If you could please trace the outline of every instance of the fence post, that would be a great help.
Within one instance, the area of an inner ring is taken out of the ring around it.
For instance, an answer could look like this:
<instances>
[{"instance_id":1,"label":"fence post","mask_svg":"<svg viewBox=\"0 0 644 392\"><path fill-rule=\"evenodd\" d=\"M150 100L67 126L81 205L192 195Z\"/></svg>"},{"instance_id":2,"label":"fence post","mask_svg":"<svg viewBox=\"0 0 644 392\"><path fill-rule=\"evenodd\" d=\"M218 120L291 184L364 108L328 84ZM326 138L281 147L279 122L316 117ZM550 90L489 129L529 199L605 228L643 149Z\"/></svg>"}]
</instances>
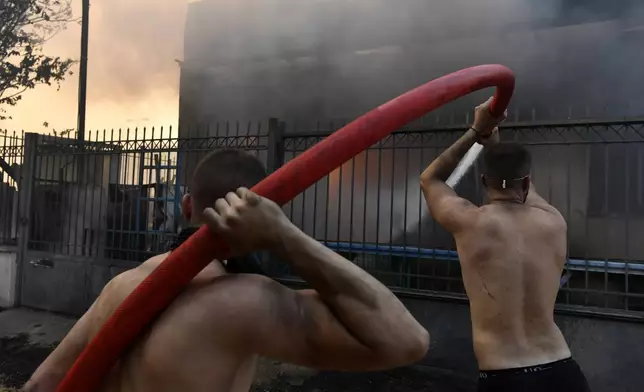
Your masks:
<instances>
[{"instance_id":1,"label":"fence post","mask_svg":"<svg viewBox=\"0 0 644 392\"><path fill-rule=\"evenodd\" d=\"M277 118L269 118L268 141L268 146L267 169L270 174L282 166L284 162L284 127L282 122L281 124Z\"/></svg>"},{"instance_id":2,"label":"fence post","mask_svg":"<svg viewBox=\"0 0 644 392\"><path fill-rule=\"evenodd\" d=\"M280 168L284 162L284 124L280 122L277 118L270 118L269 120L267 154L267 170L269 174ZM281 262L274 257L274 255L268 252L261 252L261 258L265 263L264 265L267 269L268 276L274 276L278 275L276 272L282 264Z\"/></svg>"},{"instance_id":3,"label":"fence post","mask_svg":"<svg viewBox=\"0 0 644 392\"><path fill-rule=\"evenodd\" d=\"M35 133L26 133L23 142L23 152L24 158L22 166L20 170L20 176L18 186L18 233L16 265L15 296L16 301L15 305L20 306L22 302L22 292L24 276L24 265L27 261L27 254L29 238L29 231L31 223L32 203L32 198L36 168L36 162L38 142L39 135Z\"/></svg>"}]
</instances>

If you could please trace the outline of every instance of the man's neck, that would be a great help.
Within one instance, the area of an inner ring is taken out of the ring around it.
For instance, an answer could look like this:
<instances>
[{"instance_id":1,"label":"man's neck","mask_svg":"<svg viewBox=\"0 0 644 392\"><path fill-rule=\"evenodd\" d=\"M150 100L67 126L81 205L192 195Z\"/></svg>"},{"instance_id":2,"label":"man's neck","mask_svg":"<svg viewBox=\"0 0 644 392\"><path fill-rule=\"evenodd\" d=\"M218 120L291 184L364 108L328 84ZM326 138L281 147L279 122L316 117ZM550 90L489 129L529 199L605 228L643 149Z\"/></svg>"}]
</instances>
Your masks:
<instances>
[{"instance_id":1,"label":"man's neck","mask_svg":"<svg viewBox=\"0 0 644 392\"><path fill-rule=\"evenodd\" d=\"M519 195L514 193L510 194L504 194L496 193L488 196L489 204L524 204L523 198Z\"/></svg>"}]
</instances>

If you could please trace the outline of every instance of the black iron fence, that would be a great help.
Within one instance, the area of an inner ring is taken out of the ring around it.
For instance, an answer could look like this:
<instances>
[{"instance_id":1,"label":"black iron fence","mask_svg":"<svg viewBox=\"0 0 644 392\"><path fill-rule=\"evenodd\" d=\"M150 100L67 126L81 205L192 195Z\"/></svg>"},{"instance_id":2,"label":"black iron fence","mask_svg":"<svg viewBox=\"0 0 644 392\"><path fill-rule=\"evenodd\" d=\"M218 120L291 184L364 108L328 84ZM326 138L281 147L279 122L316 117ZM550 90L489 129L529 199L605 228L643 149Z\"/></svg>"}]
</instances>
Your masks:
<instances>
[{"instance_id":1,"label":"black iron fence","mask_svg":"<svg viewBox=\"0 0 644 392\"><path fill-rule=\"evenodd\" d=\"M562 212L569 224L569 257L558 300L562 306L577 309L644 312L644 247L637 237L644 224L644 122L638 121L509 125L502 130L503 139L522 142L532 151L534 181L539 192ZM321 180L285 207L294 222L310 235L348 257L391 286L406 292L464 297L465 293L453 238L429 217L418 183L419 175L434 158L461 135L464 129L408 130L394 133ZM288 134L284 140L285 161L290 160L324 138L324 132L314 130L308 133ZM458 192L478 205L485 202L478 182L480 168L476 165L457 188Z\"/></svg>"},{"instance_id":2,"label":"black iron fence","mask_svg":"<svg viewBox=\"0 0 644 392\"><path fill-rule=\"evenodd\" d=\"M0 130L0 170L2 174L0 185L0 245L16 245L18 221L18 205L19 201L17 195L21 174L20 170L24 156L23 141L23 134L9 133L8 131Z\"/></svg>"},{"instance_id":3,"label":"black iron fence","mask_svg":"<svg viewBox=\"0 0 644 392\"><path fill-rule=\"evenodd\" d=\"M65 255L95 257L117 260L142 261L166 250L183 223L179 204L186 189L188 176L200 158L208 152L220 148L242 148L253 152L265 162L267 134L260 126L243 134L185 139L178 139L171 129L139 129L89 133L89 140L81 143L70 139L37 135L31 202L31 220L28 249Z\"/></svg>"},{"instance_id":4,"label":"black iron fence","mask_svg":"<svg viewBox=\"0 0 644 392\"><path fill-rule=\"evenodd\" d=\"M291 130L273 119L266 124L226 124L183 133L199 136L179 139L172 129L115 131L92 133L91 140L82 143L69 139L31 134L26 135L25 161L31 162L30 196L28 250L92 259L141 261L166 250L182 224L180 204L187 180L200 156L213 149L225 147L242 148L255 153L272 171L320 141L338 125L329 123L304 132ZM644 309L644 243L637 236L644 228L644 121L508 125L502 131L503 137L525 143L533 153L533 177L538 191L564 214L569 226L569 257L558 300L563 308L577 311L641 316ZM463 129L408 129L394 133L328 175L284 207L291 219L308 234L365 268L392 288L408 294L466 299L453 238L430 219L418 185L419 174L444 148L461 136ZM479 168L475 166L456 190L477 204L485 202L477 180ZM294 278L283 264L270 262L271 273L282 278Z\"/></svg>"}]
</instances>

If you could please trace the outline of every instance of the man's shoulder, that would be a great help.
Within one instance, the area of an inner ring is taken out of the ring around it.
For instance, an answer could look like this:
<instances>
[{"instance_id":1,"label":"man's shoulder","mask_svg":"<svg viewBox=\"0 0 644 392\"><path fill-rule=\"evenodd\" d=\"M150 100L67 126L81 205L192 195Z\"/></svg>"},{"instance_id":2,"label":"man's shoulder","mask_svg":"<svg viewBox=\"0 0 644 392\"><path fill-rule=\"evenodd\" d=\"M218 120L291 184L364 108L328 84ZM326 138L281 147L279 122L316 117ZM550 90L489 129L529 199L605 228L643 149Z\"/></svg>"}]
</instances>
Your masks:
<instances>
[{"instance_id":1,"label":"man's shoulder","mask_svg":"<svg viewBox=\"0 0 644 392\"><path fill-rule=\"evenodd\" d=\"M236 303L261 300L275 291L278 286L284 289L284 286L272 279L264 276L253 274L225 274L212 279L208 285L203 289L205 295L211 300L221 298L233 298Z\"/></svg>"},{"instance_id":2,"label":"man's shoulder","mask_svg":"<svg viewBox=\"0 0 644 392\"><path fill-rule=\"evenodd\" d=\"M245 331L254 329L258 324L278 311L278 304L285 300L287 288L272 279L263 276L250 274L228 274L214 278L208 283L195 289L194 295L189 295L190 309L199 309L204 318L204 322L211 327L221 331L226 330L236 335Z\"/></svg>"},{"instance_id":3,"label":"man's shoulder","mask_svg":"<svg viewBox=\"0 0 644 392\"><path fill-rule=\"evenodd\" d=\"M141 282L163 261L167 255L160 255L149 259L135 268L127 270L113 277L105 286L102 290L96 302L95 310L93 311L100 313L99 318L103 319L106 315L110 315Z\"/></svg>"}]
</instances>

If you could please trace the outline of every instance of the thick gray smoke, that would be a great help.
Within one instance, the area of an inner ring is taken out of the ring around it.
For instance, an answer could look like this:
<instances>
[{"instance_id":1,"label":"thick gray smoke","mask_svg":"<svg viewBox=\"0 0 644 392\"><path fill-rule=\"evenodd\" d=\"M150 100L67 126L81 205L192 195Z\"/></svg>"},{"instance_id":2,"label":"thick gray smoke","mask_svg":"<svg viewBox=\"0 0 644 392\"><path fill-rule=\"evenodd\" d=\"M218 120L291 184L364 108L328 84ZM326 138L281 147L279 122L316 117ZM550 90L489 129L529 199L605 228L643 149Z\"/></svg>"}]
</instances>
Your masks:
<instances>
[{"instance_id":1,"label":"thick gray smoke","mask_svg":"<svg viewBox=\"0 0 644 392\"><path fill-rule=\"evenodd\" d=\"M280 118L291 125L330 119L351 119L424 82L465 67L488 63L502 63L513 69L517 77L517 89L511 107L510 120L529 121L595 118L610 119L625 116L644 115L644 102L640 90L644 83L644 2L633 0L612 3L602 0L323 0L225 1L205 0L191 5L187 17L185 51L181 84L181 121L184 126L223 120ZM437 147L398 152L388 149L362 154L290 204L293 220L318 239L419 245L425 247L444 247L452 238L434 227L428 217L418 186L418 175L438 151ZM428 120L440 124L464 124L474 105L487 98L488 90L464 98L431 115ZM586 173L580 170L578 178L586 178Z\"/></svg>"},{"instance_id":2,"label":"thick gray smoke","mask_svg":"<svg viewBox=\"0 0 644 392\"><path fill-rule=\"evenodd\" d=\"M90 22L90 55L89 83L90 100L113 100L118 101L144 99L152 92L167 88L174 89L176 85L176 76L178 67L174 60L180 56L182 44L182 34L186 0L163 0L160 5L157 0L109 0L109 2L92 4ZM77 47L77 41L69 40L68 44ZM75 14L80 15L81 10L78 6Z\"/></svg>"},{"instance_id":3,"label":"thick gray smoke","mask_svg":"<svg viewBox=\"0 0 644 392\"><path fill-rule=\"evenodd\" d=\"M274 116L289 120L310 120L353 117L407 90L438 76L465 67L485 63L501 63L509 66L517 73L518 87L513 110L524 119L555 119L637 115L644 114L644 107L638 87L642 85L644 6L633 0L614 3L598 0L441 0L437 1L417 0L308 0L241 1L203 0L190 6L187 20L184 71L182 83L183 112L203 122L219 119L262 118ZM440 122L463 122L470 106L485 95L480 94L456 103L442 111Z\"/></svg>"}]
</instances>

